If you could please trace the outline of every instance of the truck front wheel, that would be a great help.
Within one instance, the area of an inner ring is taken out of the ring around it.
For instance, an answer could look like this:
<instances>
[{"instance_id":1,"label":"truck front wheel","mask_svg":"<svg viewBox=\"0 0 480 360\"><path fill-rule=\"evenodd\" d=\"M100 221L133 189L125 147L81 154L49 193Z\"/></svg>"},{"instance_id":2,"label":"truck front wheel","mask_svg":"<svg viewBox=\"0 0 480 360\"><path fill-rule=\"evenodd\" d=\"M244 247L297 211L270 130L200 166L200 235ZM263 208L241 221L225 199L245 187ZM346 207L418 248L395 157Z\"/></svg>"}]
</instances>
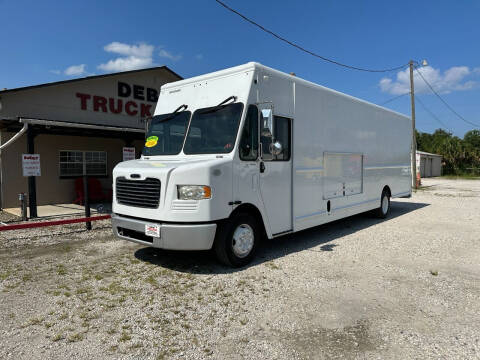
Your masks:
<instances>
[{"instance_id":1,"label":"truck front wheel","mask_svg":"<svg viewBox=\"0 0 480 360\"><path fill-rule=\"evenodd\" d=\"M231 218L217 226L214 246L217 257L219 261L228 266L239 267L246 265L251 261L254 255L259 237L258 225L256 219L248 213L238 213Z\"/></svg>"}]
</instances>

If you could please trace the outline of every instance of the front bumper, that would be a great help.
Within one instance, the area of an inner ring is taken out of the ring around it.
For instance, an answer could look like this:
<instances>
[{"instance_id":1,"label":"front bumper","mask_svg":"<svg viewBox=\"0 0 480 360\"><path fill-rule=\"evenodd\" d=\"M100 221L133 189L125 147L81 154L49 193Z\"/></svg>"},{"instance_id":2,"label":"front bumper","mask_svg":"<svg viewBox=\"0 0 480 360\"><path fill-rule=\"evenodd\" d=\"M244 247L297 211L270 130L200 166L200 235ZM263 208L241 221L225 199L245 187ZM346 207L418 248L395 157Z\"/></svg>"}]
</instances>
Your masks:
<instances>
[{"instance_id":1,"label":"front bumper","mask_svg":"<svg viewBox=\"0 0 480 360\"><path fill-rule=\"evenodd\" d=\"M217 225L213 223L200 224L164 223L134 219L116 214L112 214L112 225L114 234L120 238L145 245L163 249L178 250L208 250L212 248ZM157 224L160 225L160 237L149 237L145 235L145 225Z\"/></svg>"}]
</instances>

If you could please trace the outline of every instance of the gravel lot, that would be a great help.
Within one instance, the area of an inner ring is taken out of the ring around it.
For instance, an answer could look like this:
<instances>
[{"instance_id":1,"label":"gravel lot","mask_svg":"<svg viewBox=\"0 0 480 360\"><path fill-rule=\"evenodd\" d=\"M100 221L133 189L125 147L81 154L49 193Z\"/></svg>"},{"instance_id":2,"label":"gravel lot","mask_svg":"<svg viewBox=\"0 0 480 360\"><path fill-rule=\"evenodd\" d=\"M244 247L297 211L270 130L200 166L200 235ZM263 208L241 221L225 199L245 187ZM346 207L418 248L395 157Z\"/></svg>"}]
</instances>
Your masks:
<instances>
[{"instance_id":1,"label":"gravel lot","mask_svg":"<svg viewBox=\"0 0 480 360\"><path fill-rule=\"evenodd\" d=\"M480 359L480 180L424 179L422 188L411 198L392 201L391 217L384 221L361 215L265 243L260 247L257 261L247 268L234 270L219 266L210 252L182 253L159 251L114 239L107 221L94 224L95 231L87 232L79 225L0 233L0 359L92 359L163 359L174 358L197 359L366 359L377 358L400 359Z\"/></svg>"}]
</instances>

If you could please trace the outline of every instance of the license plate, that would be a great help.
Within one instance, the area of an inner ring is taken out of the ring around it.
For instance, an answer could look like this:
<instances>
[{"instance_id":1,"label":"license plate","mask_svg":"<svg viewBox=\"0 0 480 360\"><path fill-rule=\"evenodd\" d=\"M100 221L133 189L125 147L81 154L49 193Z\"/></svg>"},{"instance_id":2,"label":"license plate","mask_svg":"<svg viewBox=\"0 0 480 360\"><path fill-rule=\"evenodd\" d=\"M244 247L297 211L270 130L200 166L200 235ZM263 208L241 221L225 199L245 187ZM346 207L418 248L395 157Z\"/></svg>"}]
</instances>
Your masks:
<instances>
[{"instance_id":1,"label":"license plate","mask_svg":"<svg viewBox=\"0 0 480 360\"><path fill-rule=\"evenodd\" d=\"M160 225L156 224L146 224L145 227L145 235L159 238L160 236Z\"/></svg>"}]
</instances>

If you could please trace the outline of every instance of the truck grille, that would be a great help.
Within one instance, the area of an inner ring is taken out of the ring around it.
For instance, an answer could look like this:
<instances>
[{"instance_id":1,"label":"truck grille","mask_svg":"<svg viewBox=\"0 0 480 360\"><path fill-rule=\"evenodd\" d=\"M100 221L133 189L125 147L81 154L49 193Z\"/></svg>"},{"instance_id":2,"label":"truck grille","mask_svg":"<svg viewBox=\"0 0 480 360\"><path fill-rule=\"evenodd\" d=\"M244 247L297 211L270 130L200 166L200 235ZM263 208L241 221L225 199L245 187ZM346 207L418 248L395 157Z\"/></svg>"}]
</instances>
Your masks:
<instances>
[{"instance_id":1,"label":"truck grille","mask_svg":"<svg viewBox=\"0 0 480 360\"><path fill-rule=\"evenodd\" d=\"M152 208L157 208L159 204L160 194L160 180L153 178L147 178L144 180L129 180L123 177L116 178L116 198L118 203L135 207Z\"/></svg>"}]
</instances>

